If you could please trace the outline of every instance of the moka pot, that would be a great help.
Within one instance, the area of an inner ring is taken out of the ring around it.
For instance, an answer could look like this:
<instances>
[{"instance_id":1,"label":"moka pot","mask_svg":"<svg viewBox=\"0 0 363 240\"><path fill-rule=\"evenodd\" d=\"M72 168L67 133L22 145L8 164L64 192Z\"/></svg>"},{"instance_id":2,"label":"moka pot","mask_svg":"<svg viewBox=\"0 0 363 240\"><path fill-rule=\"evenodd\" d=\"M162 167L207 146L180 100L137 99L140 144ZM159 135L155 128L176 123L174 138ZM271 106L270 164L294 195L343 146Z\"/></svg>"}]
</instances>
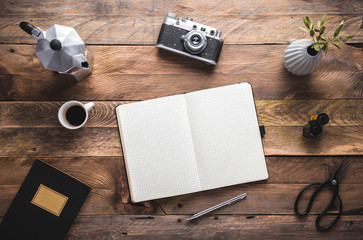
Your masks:
<instances>
[{"instance_id":1,"label":"moka pot","mask_svg":"<svg viewBox=\"0 0 363 240\"><path fill-rule=\"evenodd\" d=\"M76 81L80 81L92 72L93 55L86 47L86 46L74 28L58 25L56 24L52 26L45 31L27 22L21 22L20 27L38 41L35 53L45 68L50 70L57 71L64 78Z\"/></svg>"}]
</instances>

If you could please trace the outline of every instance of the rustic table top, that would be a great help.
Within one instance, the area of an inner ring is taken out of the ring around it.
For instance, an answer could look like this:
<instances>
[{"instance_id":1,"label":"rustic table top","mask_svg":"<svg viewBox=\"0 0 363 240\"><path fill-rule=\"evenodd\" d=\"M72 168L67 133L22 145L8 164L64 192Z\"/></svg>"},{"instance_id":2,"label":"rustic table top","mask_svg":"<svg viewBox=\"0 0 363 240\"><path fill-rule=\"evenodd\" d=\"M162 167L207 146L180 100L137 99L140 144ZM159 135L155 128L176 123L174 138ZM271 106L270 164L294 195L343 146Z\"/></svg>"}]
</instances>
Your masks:
<instances>
[{"instance_id":1,"label":"rustic table top","mask_svg":"<svg viewBox=\"0 0 363 240\"><path fill-rule=\"evenodd\" d=\"M0 4L0 220L4 215L36 157L43 160L89 184L93 187L66 239L221 239L262 238L277 239L312 238L363 239L363 99L363 53L361 49L363 45L363 2L359 0L308 1L300 0L256 1L227 1L223 0L207 1L156 1L66 0L62 1L40 0L28 1L2 0ZM119 104L226 85L244 81L252 83L254 91L259 123L265 125L266 133L263 142L269 176L267 181L240 185L137 204L130 202L129 192L114 108ZM74 27L94 54L94 71L89 77L77 83L62 80L58 74L44 69L35 55L36 41L18 27L20 21L27 21L45 30L54 24ZM154 48L163 19L170 11L182 17L192 16L195 21L221 29L225 42L218 65L214 69L194 61ZM303 26L302 17L308 14L315 22L328 13L327 26L336 27L340 21L345 20L344 31L355 36L351 42L353 46L343 46L339 54L335 49L325 55L318 69L308 76L296 77L284 69L282 58L284 50L291 41L309 37L297 27ZM301 188L308 183L322 182L332 175L344 155L353 161L340 186L340 193L343 203L343 216L331 231L322 233L315 230L314 221L326 202L328 192L322 194L309 216L303 219L297 218L293 211L294 201ZM57 110L66 100L95 101L89 120L83 128L73 131L62 128L57 118ZM301 133L310 116L322 112L327 113L331 118L322 135L315 139L305 139ZM194 222L187 222L186 217L237 195L247 191L247 199L214 212Z\"/></svg>"}]
</instances>

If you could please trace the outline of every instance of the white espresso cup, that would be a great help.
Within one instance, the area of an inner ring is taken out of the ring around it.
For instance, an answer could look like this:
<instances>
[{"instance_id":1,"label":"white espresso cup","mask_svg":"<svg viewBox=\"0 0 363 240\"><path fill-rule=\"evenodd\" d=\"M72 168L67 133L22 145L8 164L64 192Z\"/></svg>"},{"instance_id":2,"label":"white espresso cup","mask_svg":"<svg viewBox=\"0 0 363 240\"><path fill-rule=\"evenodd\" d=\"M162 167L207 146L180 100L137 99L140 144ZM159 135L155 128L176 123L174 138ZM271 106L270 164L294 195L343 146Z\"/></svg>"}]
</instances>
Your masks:
<instances>
[{"instance_id":1,"label":"white espresso cup","mask_svg":"<svg viewBox=\"0 0 363 240\"><path fill-rule=\"evenodd\" d=\"M69 101L64 103L60 108L58 112L58 117L59 121L65 128L72 129L76 129L80 128L87 122L88 118L88 112L94 105L93 101L86 104L82 104L81 102L76 101L72 100L74 101Z\"/></svg>"}]
</instances>

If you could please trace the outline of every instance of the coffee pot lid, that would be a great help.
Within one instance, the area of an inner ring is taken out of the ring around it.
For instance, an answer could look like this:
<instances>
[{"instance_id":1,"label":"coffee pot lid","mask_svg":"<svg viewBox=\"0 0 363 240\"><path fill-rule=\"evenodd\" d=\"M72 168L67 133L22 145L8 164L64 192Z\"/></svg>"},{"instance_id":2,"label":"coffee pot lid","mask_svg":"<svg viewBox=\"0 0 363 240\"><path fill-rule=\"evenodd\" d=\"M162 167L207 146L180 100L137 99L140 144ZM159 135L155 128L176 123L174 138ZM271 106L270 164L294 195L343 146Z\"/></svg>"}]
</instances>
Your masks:
<instances>
[{"instance_id":1,"label":"coffee pot lid","mask_svg":"<svg viewBox=\"0 0 363 240\"><path fill-rule=\"evenodd\" d=\"M28 33L38 40L36 51L36 55L39 59L45 68L51 70L61 72L66 72L73 67L81 65L77 62L80 58L78 56L83 54L85 45L83 41L78 34L74 28L55 24L49 28L45 31L41 30L40 28L36 28L30 24L23 21L20 25L21 28Z\"/></svg>"}]
</instances>

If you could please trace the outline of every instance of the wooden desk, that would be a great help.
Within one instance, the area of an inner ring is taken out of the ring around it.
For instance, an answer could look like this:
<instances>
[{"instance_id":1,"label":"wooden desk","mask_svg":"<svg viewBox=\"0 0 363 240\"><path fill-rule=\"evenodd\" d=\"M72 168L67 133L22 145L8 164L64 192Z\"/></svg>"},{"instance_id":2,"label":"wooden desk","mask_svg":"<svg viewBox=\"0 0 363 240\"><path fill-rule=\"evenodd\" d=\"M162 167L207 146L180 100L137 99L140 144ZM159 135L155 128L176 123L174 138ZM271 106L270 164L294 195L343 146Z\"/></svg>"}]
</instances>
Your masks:
<instances>
[{"instance_id":1,"label":"wooden desk","mask_svg":"<svg viewBox=\"0 0 363 240\"><path fill-rule=\"evenodd\" d=\"M308 37L298 26L303 26L301 17L308 15L316 22L324 13L328 13L327 26L336 26L344 18L345 32L355 35L352 44L363 46L363 6L361 0L309 1L298 0L260 1L158 1L85 1L21 1L1 0L0 8L0 218L4 215L35 158L41 159L65 171L91 185L93 189L68 235L68 239L239 239L250 237L254 239L332 238L337 239L363 239L363 231L363 52L359 49L344 47L339 56L333 51L326 55L318 69L309 76L297 77L285 71L282 60L283 51L291 41ZM135 101L237 83L248 80L253 85L260 124L266 125L266 134L263 141L270 178L265 182L246 184L193 194L136 204L130 202L128 189L114 109L117 105L126 101ZM28 21L45 30L55 23L75 27L95 56L93 75L78 83L62 81L57 74L44 69L35 55L35 40L18 28L19 21ZM158 50L154 46L164 17L170 11L182 17L192 16L195 21L221 29L225 44L217 67L213 70L201 64ZM302 187L309 183L323 181L332 175L343 156L348 156L353 162L342 182L340 192L344 206L344 214L331 232L321 233L316 231L314 224L316 215L325 203L317 202L307 219L298 219L292 211L295 198ZM74 99L86 102L94 100L95 106L90 112L90 119L82 129L72 131L64 129L57 120L57 111L63 102ZM323 135L315 140L302 138L302 127L311 115L321 112L329 114L331 121L324 128ZM193 223L184 221L188 216L243 192L249 193L247 199L219 210Z\"/></svg>"}]
</instances>

